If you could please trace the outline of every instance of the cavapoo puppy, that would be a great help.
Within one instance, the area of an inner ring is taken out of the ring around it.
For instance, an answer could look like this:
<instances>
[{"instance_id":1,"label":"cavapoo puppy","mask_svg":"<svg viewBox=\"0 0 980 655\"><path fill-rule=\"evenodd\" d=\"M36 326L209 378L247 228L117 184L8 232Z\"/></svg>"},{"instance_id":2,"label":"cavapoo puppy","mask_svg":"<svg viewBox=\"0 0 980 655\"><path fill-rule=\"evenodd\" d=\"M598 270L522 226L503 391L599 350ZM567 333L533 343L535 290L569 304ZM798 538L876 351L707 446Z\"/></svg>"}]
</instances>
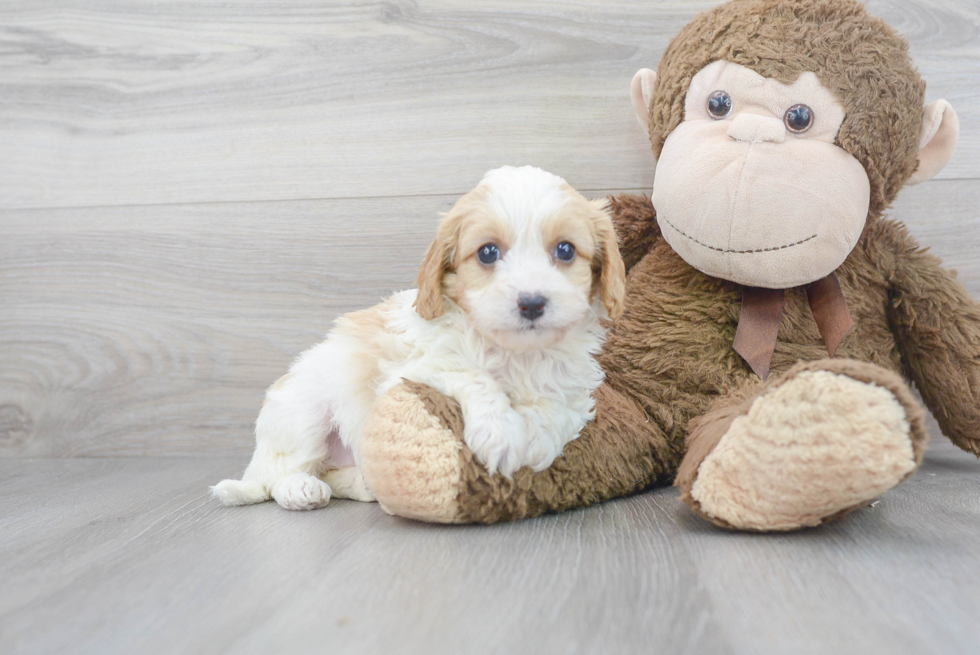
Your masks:
<instances>
[{"instance_id":1,"label":"cavapoo puppy","mask_svg":"<svg viewBox=\"0 0 980 655\"><path fill-rule=\"evenodd\" d=\"M524 465L539 471L549 466L594 414L592 394L604 376L595 358L606 336L600 319L618 317L624 309L625 273L604 201L587 201L561 178L533 167L505 167L490 171L475 189L462 197L443 218L418 274L417 289L397 293L375 307L341 316L325 340L300 356L286 375L270 386L256 424L256 449L241 481L226 480L213 487L213 494L226 505L249 504L273 498L286 509L312 509L326 505L332 495L366 501L375 500L358 469L363 425L377 397L404 379L427 384L460 403L465 423L464 441L489 470L508 476Z\"/></svg>"}]
</instances>

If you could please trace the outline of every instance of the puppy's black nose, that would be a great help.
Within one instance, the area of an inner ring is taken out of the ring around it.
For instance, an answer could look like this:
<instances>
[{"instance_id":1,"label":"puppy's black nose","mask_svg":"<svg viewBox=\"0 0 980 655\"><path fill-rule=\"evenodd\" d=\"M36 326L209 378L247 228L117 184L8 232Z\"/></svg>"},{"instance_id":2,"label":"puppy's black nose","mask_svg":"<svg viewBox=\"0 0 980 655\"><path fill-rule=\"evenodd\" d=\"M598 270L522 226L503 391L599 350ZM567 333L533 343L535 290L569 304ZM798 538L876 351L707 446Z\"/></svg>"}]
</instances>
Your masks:
<instances>
[{"instance_id":1,"label":"puppy's black nose","mask_svg":"<svg viewBox=\"0 0 980 655\"><path fill-rule=\"evenodd\" d=\"M538 318L544 313L544 309L547 303L547 299L541 294L532 295L528 294L520 294L518 300L518 304L520 315L524 318L532 321Z\"/></svg>"}]
</instances>

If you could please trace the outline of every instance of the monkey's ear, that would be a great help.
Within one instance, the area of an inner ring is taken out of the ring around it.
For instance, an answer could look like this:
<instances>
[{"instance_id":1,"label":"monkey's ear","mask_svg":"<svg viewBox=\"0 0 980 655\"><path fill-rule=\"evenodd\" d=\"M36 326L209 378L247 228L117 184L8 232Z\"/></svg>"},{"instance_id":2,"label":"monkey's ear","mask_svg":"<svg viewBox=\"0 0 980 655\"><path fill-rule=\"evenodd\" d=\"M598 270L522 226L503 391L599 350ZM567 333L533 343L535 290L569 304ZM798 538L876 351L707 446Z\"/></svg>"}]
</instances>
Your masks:
<instances>
[{"instance_id":1,"label":"monkey's ear","mask_svg":"<svg viewBox=\"0 0 980 655\"><path fill-rule=\"evenodd\" d=\"M958 140L959 130L958 117L950 104L945 100L937 100L926 106L924 110L919 142L918 167L906 183L913 185L930 179L940 172L948 162L954 151Z\"/></svg>"},{"instance_id":2,"label":"monkey's ear","mask_svg":"<svg viewBox=\"0 0 980 655\"><path fill-rule=\"evenodd\" d=\"M638 121L645 131L649 136L649 109L653 94L653 90L657 75L655 71L645 68L638 71L634 76L631 83L631 94L632 102Z\"/></svg>"}]
</instances>

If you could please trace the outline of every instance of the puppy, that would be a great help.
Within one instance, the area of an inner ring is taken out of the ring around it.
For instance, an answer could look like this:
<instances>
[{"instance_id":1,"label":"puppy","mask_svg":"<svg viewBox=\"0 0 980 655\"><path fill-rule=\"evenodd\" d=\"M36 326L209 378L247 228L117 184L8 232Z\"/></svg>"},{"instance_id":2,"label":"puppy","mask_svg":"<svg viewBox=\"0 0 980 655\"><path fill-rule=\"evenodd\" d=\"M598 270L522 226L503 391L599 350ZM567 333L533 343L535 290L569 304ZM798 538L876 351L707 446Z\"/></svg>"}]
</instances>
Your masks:
<instances>
[{"instance_id":1,"label":"puppy","mask_svg":"<svg viewBox=\"0 0 980 655\"><path fill-rule=\"evenodd\" d=\"M274 498L285 509L312 509L326 505L332 495L366 501L375 500L359 471L362 428L376 398L404 379L427 384L460 403L465 423L464 442L489 470L508 476L524 465L539 471L548 467L594 414L592 394L604 378L595 358L606 336L600 319L618 317L624 309L625 271L605 202L586 200L558 177L534 167L504 167L488 172L477 188L462 197L443 218L417 275L417 289L397 293L377 306L340 317L326 340L301 355L289 372L270 387L256 423L256 449L241 481L224 480L211 489L225 505L249 504Z\"/></svg>"}]
</instances>

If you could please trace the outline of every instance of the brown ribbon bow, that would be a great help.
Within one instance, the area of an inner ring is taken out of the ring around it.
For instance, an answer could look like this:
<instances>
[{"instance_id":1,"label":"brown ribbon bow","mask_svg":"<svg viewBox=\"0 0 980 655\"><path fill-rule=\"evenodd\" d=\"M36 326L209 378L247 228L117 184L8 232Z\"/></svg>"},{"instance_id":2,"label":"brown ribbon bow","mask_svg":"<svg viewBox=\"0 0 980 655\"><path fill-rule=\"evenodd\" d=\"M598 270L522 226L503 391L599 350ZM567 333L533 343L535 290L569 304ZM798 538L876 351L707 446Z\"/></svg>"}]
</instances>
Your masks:
<instances>
[{"instance_id":1,"label":"brown ribbon bow","mask_svg":"<svg viewBox=\"0 0 980 655\"><path fill-rule=\"evenodd\" d=\"M753 287L743 287L741 311L733 345L736 352L742 356L756 374L765 381L768 377L771 360L774 352L785 299L785 289L768 289ZM836 274L832 273L827 276L807 285L806 290L811 312L831 357L853 324L851 317Z\"/></svg>"}]
</instances>

